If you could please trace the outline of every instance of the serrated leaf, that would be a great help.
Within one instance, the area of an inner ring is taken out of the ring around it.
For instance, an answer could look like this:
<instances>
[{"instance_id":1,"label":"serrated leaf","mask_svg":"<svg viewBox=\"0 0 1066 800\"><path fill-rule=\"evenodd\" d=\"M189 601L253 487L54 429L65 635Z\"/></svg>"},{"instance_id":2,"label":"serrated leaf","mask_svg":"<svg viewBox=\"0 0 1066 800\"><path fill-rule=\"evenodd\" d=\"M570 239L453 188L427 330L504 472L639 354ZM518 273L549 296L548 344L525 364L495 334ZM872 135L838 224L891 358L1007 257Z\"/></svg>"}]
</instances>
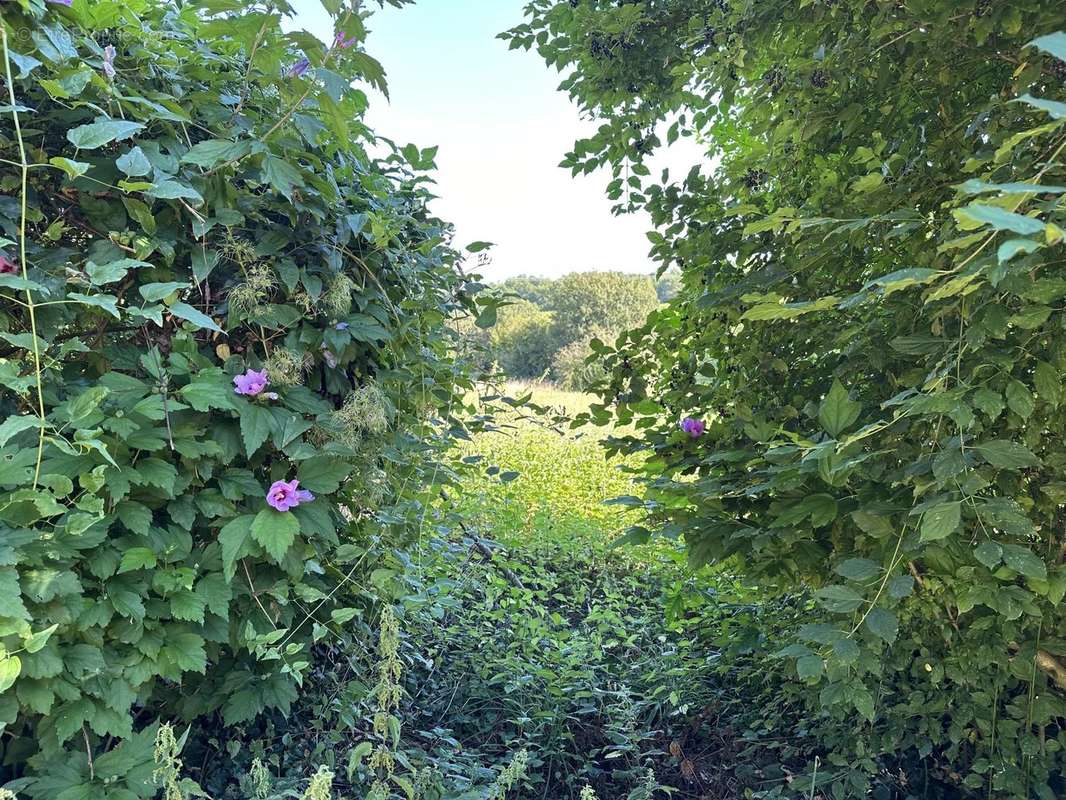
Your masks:
<instances>
[{"instance_id":1,"label":"serrated leaf","mask_svg":"<svg viewBox=\"0 0 1066 800\"><path fill-rule=\"evenodd\" d=\"M865 620L865 624L869 632L891 645L897 638L899 626L898 619L894 613L882 607L878 606L871 609Z\"/></svg>"},{"instance_id":2,"label":"serrated leaf","mask_svg":"<svg viewBox=\"0 0 1066 800\"><path fill-rule=\"evenodd\" d=\"M240 428L246 452L249 457L254 454L270 435L273 429L273 416L267 408L256 405L249 405L241 410L240 417Z\"/></svg>"},{"instance_id":3,"label":"serrated leaf","mask_svg":"<svg viewBox=\"0 0 1066 800\"><path fill-rule=\"evenodd\" d=\"M1002 544L1002 559L1005 565L1016 572L1027 577L1041 579L1047 579L1046 563L1027 547L1020 545Z\"/></svg>"},{"instance_id":4,"label":"serrated leaf","mask_svg":"<svg viewBox=\"0 0 1066 800\"><path fill-rule=\"evenodd\" d=\"M335 492L339 489L341 482L345 480L352 471L352 466L339 458L324 456L315 456L300 463L297 473L298 479L301 487L317 493L328 494Z\"/></svg>"},{"instance_id":5,"label":"serrated leaf","mask_svg":"<svg viewBox=\"0 0 1066 800\"><path fill-rule=\"evenodd\" d=\"M269 507L258 512L251 525L251 537L264 548L279 564L293 543L299 531L299 523L295 515L290 512L279 512Z\"/></svg>"},{"instance_id":6,"label":"serrated leaf","mask_svg":"<svg viewBox=\"0 0 1066 800\"><path fill-rule=\"evenodd\" d=\"M232 580L235 574L236 566L236 561L249 553L248 544L250 540L251 526L254 519L253 515L243 515L232 520L223 527L219 533L218 539L222 554L223 574L227 581Z\"/></svg>"},{"instance_id":7,"label":"serrated leaf","mask_svg":"<svg viewBox=\"0 0 1066 800\"><path fill-rule=\"evenodd\" d=\"M850 580L859 581L867 580L881 572L881 568L879 564L869 559L861 558L849 558L842 562L837 566L835 571L840 575Z\"/></svg>"},{"instance_id":8,"label":"serrated leaf","mask_svg":"<svg viewBox=\"0 0 1066 800\"><path fill-rule=\"evenodd\" d=\"M863 597L845 585L829 585L816 591L815 596L824 608L830 611L838 613L849 613L859 607L863 601Z\"/></svg>"},{"instance_id":9,"label":"serrated leaf","mask_svg":"<svg viewBox=\"0 0 1066 800\"><path fill-rule=\"evenodd\" d=\"M1002 469L1016 470L1022 468L1039 466L1042 462L1030 450L1020 443L1008 440L991 440L991 441L978 444L973 447L988 463L995 467Z\"/></svg>"},{"instance_id":10,"label":"serrated leaf","mask_svg":"<svg viewBox=\"0 0 1066 800\"><path fill-rule=\"evenodd\" d=\"M821 676L824 665L822 658L816 655L810 655L798 658L796 663L797 673L800 679L805 680L809 680L817 678Z\"/></svg>"},{"instance_id":11,"label":"serrated leaf","mask_svg":"<svg viewBox=\"0 0 1066 800\"><path fill-rule=\"evenodd\" d=\"M961 501L951 501L936 505L926 510L923 514L920 529L920 541L939 541L950 535L958 528L961 521Z\"/></svg>"},{"instance_id":12,"label":"serrated leaf","mask_svg":"<svg viewBox=\"0 0 1066 800\"><path fill-rule=\"evenodd\" d=\"M999 564L1002 559L1002 548L998 543L991 541L985 541L978 545L974 550L974 554L978 561L988 568L993 569Z\"/></svg>"}]
</instances>

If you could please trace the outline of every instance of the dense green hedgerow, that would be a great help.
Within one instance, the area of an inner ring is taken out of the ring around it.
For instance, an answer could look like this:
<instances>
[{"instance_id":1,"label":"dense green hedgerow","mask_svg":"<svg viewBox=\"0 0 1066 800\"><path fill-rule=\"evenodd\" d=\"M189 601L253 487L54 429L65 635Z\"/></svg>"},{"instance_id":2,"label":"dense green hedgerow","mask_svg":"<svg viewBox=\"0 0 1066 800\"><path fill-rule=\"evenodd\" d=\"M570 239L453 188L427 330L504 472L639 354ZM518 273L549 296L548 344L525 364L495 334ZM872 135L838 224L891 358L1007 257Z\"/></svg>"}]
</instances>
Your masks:
<instances>
[{"instance_id":1,"label":"dense green hedgerow","mask_svg":"<svg viewBox=\"0 0 1066 800\"><path fill-rule=\"evenodd\" d=\"M265 709L287 710L312 664L312 643L336 637L367 635L358 610L376 597L398 596L400 564L381 554L404 544L446 472L437 458L468 382L443 321L473 309L472 292L446 245L449 229L426 212L422 172L432 166L433 152L379 142L362 123L367 84L383 88L383 70L361 48L366 13L357 4L325 3L336 22L337 40L330 44L280 28L287 3L75 1L69 4L24 0L2 4L4 88L0 126L0 415L0 707L2 774L29 798L152 797L151 733L129 737L152 720L213 716L226 725L250 720ZM268 489L281 480L300 504L268 504Z\"/></svg>"},{"instance_id":2,"label":"dense green hedgerow","mask_svg":"<svg viewBox=\"0 0 1066 800\"><path fill-rule=\"evenodd\" d=\"M820 605L780 654L792 663L822 747L818 791L830 797L1061 797L1066 766L1066 572L1062 506L1066 499L1063 276L1066 35L1060 1L743 0L532 0L525 22L504 36L516 47L534 47L564 75L562 87L600 125L565 158L575 174L610 166L609 194L623 210L644 209L653 216L652 251L664 271L673 264L682 270L681 294L603 354L611 368L590 419L635 424L635 433L614 438L615 449L644 455L646 503L660 532L685 538L694 563L734 561L770 592L813 591ZM652 171L648 156L682 137L707 143L707 160L684 173ZM706 421L706 432L694 439L677 429L687 415ZM790 791L814 797L809 781L796 781Z\"/></svg>"}]
</instances>

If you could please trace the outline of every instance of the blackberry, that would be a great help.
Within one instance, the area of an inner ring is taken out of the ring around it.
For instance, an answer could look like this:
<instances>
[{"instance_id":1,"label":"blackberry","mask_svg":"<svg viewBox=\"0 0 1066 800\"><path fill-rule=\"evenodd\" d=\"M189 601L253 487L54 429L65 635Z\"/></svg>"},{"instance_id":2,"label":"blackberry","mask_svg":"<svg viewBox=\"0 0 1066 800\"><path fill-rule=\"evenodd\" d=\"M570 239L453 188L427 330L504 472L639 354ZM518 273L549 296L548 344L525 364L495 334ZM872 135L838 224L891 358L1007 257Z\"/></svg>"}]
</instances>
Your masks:
<instances>
[{"instance_id":1,"label":"blackberry","mask_svg":"<svg viewBox=\"0 0 1066 800\"><path fill-rule=\"evenodd\" d=\"M1053 59L1049 66L1051 74L1059 81L1066 82L1066 61L1059 59Z\"/></svg>"},{"instance_id":2,"label":"blackberry","mask_svg":"<svg viewBox=\"0 0 1066 800\"><path fill-rule=\"evenodd\" d=\"M752 168L747 170L743 179L745 186L752 191L757 191L764 185L768 178L768 174L765 170Z\"/></svg>"},{"instance_id":3,"label":"blackberry","mask_svg":"<svg viewBox=\"0 0 1066 800\"><path fill-rule=\"evenodd\" d=\"M771 93L775 94L783 88L785 83L785 73L779 65L775 65L763 74L763 79Z\"/></svg>"},{"instance_id":4,"label":"blackberry","mask_svg":"<svg viewBox=\"0 0 1066 800\"><path fill-rule=\"evenodd\" d=\"M816 88L821 89L826 88L830 82L830 76L829 72L823 69L815 69L810 76L810 84Z\"/></svg>"}]
</instances>

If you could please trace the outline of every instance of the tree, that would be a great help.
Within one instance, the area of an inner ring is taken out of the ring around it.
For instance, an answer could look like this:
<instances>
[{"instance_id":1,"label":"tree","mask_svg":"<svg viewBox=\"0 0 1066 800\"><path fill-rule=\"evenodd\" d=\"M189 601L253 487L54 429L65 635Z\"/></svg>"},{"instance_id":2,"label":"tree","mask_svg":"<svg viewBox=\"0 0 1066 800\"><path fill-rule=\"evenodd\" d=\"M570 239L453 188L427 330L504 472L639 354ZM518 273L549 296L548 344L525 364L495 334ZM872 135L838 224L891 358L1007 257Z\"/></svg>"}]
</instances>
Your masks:
<instances>
[{"instance_id":1,"label":"tree","mask_svg":"<svg viewBox=\"0 0 1066 800\"><path fill-rule=\"evenodd\" d=\"M684 293L607 357L613 373L592 421L638 422L638 433L613 439L610 446L647 457L647 498L662 531L685 537L693 563L735 563L769 592L807 593L819 606L782 654L794 660L816 730L840 771L821 772L834 797L907 794L904 781L935 776L945 796L1061 797L1064 750L1041 743L1066 727L1066 667L1062 517L1066 471L1060 443L1066 427L1061 379L1066 350L1058 309L1066 293L1062 269L1066 44L1059 2L936 2L651 0L637 3L537 1L527 7L529 20L505 35L514 47L533 47L566 74L562 86L600 125L564 161L575 174L610 167L609 195L625 210L646 209L654 221L652 256L683 271ZM647 156L682 136L709 143L708 159L685 174L652 175ZM709 422L702 438L684 439L676 421L691 414ZM796 781L793 791L815 795L813 784Z\"/></svg>"},{"instance_id":2,"label":"tree","mask_svg":"<svg viewBox=\"0 0 1066 800\"><path fill-rule=\"evenodd\" d=\"M568 274L555 282L551 291L551 303L559 339L565 343L588 337L588 332L594 329L626 329L642 324L649 313L659 306L654 283L648 275L633 275L617 272L584 272Z\"/></svg>"},{"instance_id":3,"label":"tree","mask_svg":"<svg viewBox=\"0 0 1066 800\"><path fill-rule=\"evenodd\" d=\"M515 294L543 309L550 310L552 303L552 293L555 281L551 278L532 275L517 275L502 281L494 287L501 291Z\"/></svg>"},{"instance_id":4,"label":"tree","mask_svg":"<svg viewBox=\"0 0 1066 800\"><path fill-rule=\"evenodd\" d=\"M551 367L553 355L560 345L555 333L553 314L527 301L519 301L502 307L499 312L496 325L489 329L489 347L504 373L511 377L533 379L545 376Z\"/></svg>"}]
</instances>

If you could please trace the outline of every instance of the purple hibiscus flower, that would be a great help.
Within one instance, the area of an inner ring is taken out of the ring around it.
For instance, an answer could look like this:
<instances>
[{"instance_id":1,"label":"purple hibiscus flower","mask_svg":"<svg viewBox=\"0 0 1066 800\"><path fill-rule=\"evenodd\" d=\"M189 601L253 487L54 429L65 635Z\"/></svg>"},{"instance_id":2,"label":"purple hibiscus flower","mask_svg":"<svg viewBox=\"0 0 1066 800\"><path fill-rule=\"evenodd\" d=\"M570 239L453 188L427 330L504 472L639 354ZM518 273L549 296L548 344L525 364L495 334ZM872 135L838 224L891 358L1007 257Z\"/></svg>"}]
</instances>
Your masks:
<instances>
[{"instance_id":1,"label":"purple hibiscus flower","mask_svg":"<svg viewBox=\"0 0 1066 800\"><path fill-rule=\"evenodd\" d=\"M235 393L243 395L256 396L262 393L270 383L266 370L258 371L250 369L243 374L235 376L233 379L235 386Z\"/></svg>"},{"instance_id":2,"label":"purple hibiscus flower","mask_svg":"<svg viewBox=\"0 0 1066 800\"><path fill-rule=\"evenodd\" d=\"M277 511L286 512L302 503L314 500L314 496L310 491L298 488L298 480L294 479L288 482L281 480L274 482L269 489L266 496L267 503Z\"/></svg>"},{"instance_id":3,"label":"purple hibiscus flower","mask_svg":"<svg viewBox=\"0 0 1066 800\"><path fill-rule=\"evenodd\" d=\"M680 426L681 430L692 438L697 438L705 432L706 426L705 421L691 417L687 417L681 421Z\"/></svg>"},{"instance_id":4,"label":"purple hibiscus flower","mask_svg":"<svg viewBox=\"0 0 1066 800\"><path fill-rule=\"evenodd\" d=\"M17 274L19 270L17 264L2 253L0 253L0 275L5 274Z\"/></svg>"},{"instance_id":5,"label":"purple hibiscus flower","mask_svg":"<svg viewBox=\"0 0 1066 800\"><path fill-rule=\"evenodd\" d=\"M343 49L346 49L351 47L357 43L357 39L353 37L351 38L347 37L343 31L338 31L335 36L334 43L334 47L339 47Z\"/></svg>"},{"instance_id":6,"label":"purple hibiscus flower","mask_svg":"<svg viewBox=\"0 0 1066 800\"><path fill-rule=\"evenodd\" d=\"M305 57L296 62L288 69L286 73L288 77L300 77L309 69L310 65L309 59Z\"/></svg>"}]
</instances>

